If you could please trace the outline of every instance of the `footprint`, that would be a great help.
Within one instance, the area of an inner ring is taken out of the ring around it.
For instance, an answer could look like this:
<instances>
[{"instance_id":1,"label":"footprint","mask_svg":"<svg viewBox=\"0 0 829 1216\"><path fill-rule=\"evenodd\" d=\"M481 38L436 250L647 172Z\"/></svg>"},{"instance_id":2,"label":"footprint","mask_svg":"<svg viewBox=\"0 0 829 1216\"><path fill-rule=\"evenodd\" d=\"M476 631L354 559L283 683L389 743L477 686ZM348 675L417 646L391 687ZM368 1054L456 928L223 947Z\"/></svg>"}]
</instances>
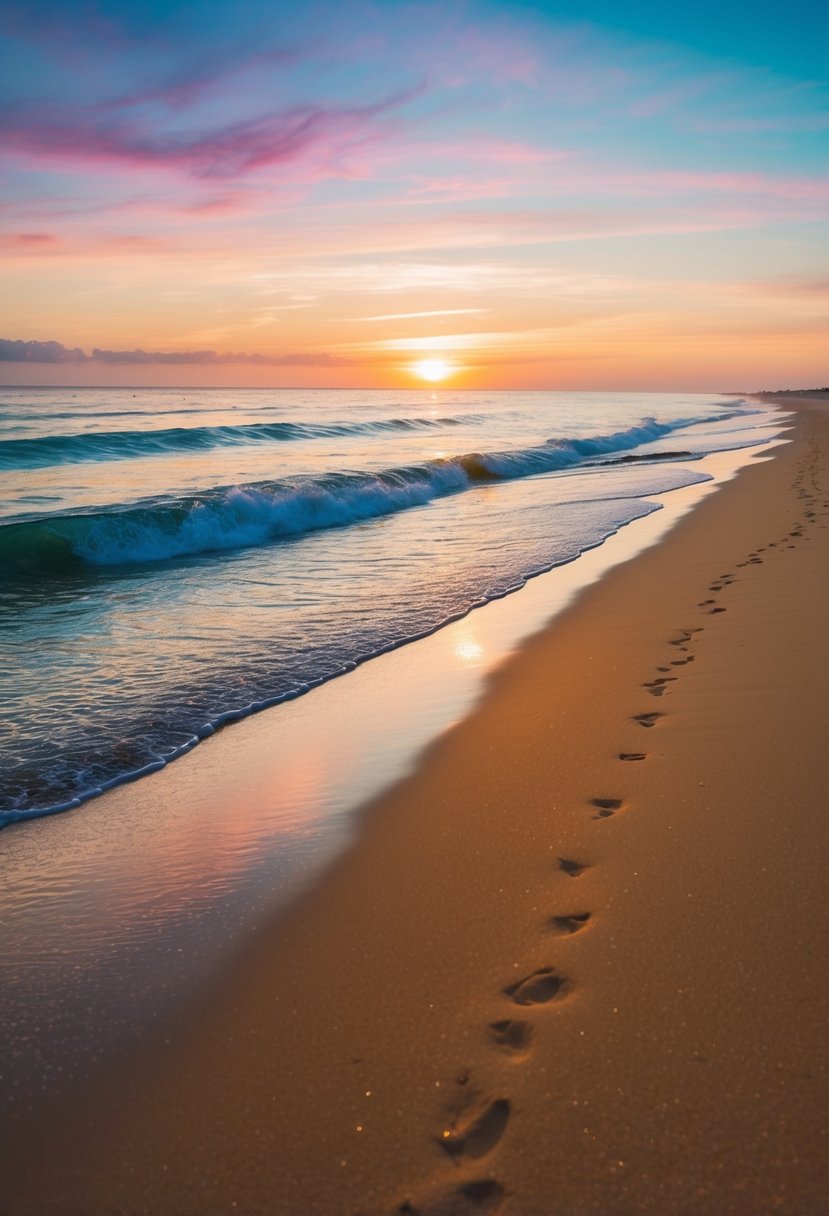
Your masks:
<instances>
[{"instance_id":1,"label":"footprint","mask_svg":"<svg viewBox=\"0 0 829 1216\"><path fill-rule=\"evenodd\" d=\"M576 878L582 874L586 869L590 868L588 864L576 862L577 861L558 857L559 868L570 877Z\"/></svg>"},{"instance_id":2,"label":"footprint","mask_svg":"<svg viewBox=\"0 0 829 1216\"><path fill-rule=\"evenodd\" d=\"M644 727L649 728L653 727L659 719L666 715L657 712L640 714L632 717L632 720Z\"/></svg>"},{"instance_id":3,"label":"footprint","mask_svg":"<svg viewBox=\"0 0 829 1216\"><path fill-rule=\"evenodd\" d=\"M407 1200L394 1209L397 1216L483 1216L490 1213L495 1213L500 1209L504 1196L504 1190L495 1179L482 1179L464 1183L459 1187L441 1191L422 1205L416 1205Z\"/></svg>"},{"instance_id":4,"label":"footprint","mask_svg":"<svg viewBox=\"0 0 829 1216\"><path fill-rule=\"evenodd\" d=\"M632 752L630 753L621 753L617 756L619 760L628 762L645 760L647 753Z\"/></svg>"},{"instance_id":5,"label":"footprint","mask_svg":"<svg viewBox=\"0 0 829 1216\"><path fill-rule=\"evenodd\" d=\"M709 614L715 614L725 612L727 609L723 607L716 607L711 609Z\"/></svg>"},{"instance_id":6,"label":"footprint","mask_svg":"<svg viewBox=\"0 0 829 1216\"><path fill-rule=\"evenodd\" d=\"M510 1118L510 1102L504 1098L498 1098L489 1103L486 1107L460 1124L445 1128L437 1139L442 1148L453 1158L464 1157L475 1159L483 1157L490 1153L502 1138Z\"/></svg>"},{"instance_id":7,"label":"footprint","mask_svg":"<svg viewBox=\"0 0 829 1216\"><path fill-rule=\"evenodd\" d=\"M522 980L503 989L504 994L510 997L514 1003L524 1006L548 1003L565 995L568 985L563 977L555 973L555 968L545 967L537 970Z\"/></svg>"},{"instance_id":8,"label":"footprint","mask_svg":"<svg viewBox=\"0 0 829 1216\"><path fill-rule=\"evenodd\" d=\"M534 1031L529 1023L512 1019L505 1019L491 1023L489 1027L492 1039L497 1047L506 1052L513 1055L524 1055L529 1051Z\"/></svg>"},{"instance_id":9,"label":"footprint","mask_svg":"<svg viewBox=\"0 0 829 1216\"><path fill-rule=\"evenodd\" d=\"M661 677L650 682L643 684L642 687L647 689L652 696L662 696L666 690L666 683L675 681L677 677Z\"/></svg>"},{"instance_id":10,"label":"footprint","mask_svg":"<svg viewBox=\"0 0 829 1216\"><path fill-rule=\"evenodd\" d=\"M708 599L697 604L701 607L706 606L716 603L717 602L713 599Z\"/></svg>"},{"instance_id":11,"label":"footprint","mask_svg":"<svg viewBox=\"0 0 829 1216\"><path fill-rule=\"evenodd\" d=\"M571 935L579 932L584 929L592 914L588 912L570 914L568 915L553 917L550 922L551 929L558 934L563 935Z\"/></svg>"},{"instance_id":12,"label":"footprint","mask_svg":"<svg viewBox=\"0 0 829 1216\"><path fill-rule=\"evenodd\" d=\"M679 660L675 660L671 662L671 666L679 666L686 665L695 661L695 656L689 654L686 658Z\"/></svg>"},{"instance_id":13,"label":"footprint","mask_svg":"<svg viewBox=\"0 0 829 1216\"><path fill-rule=\"evenodd\" d=\"M621 799L611 798L597 798L590 800L590 804L597 809L598 813L592 818L608 818L621 808L623 804Z\"/></svg>"}]
</instances>

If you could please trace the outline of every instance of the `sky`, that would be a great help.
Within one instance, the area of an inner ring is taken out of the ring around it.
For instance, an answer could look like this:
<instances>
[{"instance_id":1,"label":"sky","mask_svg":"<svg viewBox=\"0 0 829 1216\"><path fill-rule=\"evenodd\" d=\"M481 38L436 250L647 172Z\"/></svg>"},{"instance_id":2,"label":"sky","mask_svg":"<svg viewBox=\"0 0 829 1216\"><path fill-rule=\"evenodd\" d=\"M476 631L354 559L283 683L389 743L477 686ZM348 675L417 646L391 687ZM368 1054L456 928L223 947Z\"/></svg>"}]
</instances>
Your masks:
<instances>
[{"instance_id":1,"label":"sky","mask_svg":"<svg viewBox=\"0 0 829 1216\"><path fill-rule=\"evenodd\" d=\"M5 0L0 47L0 258L0 383L422 387L425 373L455 388L744 390L829 384L829 90L827 5L802 0L701 1L690 8L647 0L566 2L280 3L276 0L189 3Z\"/></svg>"}]
</instances>

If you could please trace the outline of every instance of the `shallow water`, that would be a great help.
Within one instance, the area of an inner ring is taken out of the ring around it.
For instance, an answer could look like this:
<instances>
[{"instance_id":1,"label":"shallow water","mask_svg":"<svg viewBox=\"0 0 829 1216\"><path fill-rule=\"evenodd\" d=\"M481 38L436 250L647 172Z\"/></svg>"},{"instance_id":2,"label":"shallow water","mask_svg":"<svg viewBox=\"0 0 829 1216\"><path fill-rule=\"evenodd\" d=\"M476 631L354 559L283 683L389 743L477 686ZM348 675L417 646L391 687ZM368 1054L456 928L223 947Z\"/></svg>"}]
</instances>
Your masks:
<instances>
[{"instance_id":1,"label":"shallow water","mask_svg":"<svg viewBox=\"0 0 829 1216\"><path fill-rule=\"evenodd\" d=\"M519 587L533 574L571 560L632 520L657 509L649 497L704 479L693 463L705 453L760 443L773 434L772 416L737 399L725 401L702 395L373 392L4 389L0 403L0 692L6 711L0 733L5 760L0 778L0 823L62 809L135 773L160 767L224 723L300 693Z\"/></svg>"},{"instance_id":2,"label":"shallow water","mask_svg":"<svg viewBox=\"0 0 829 1216\"><path fill-rule=\"evenodd\" d=\"M382 656L296 700L245 720L137 785L122 785L66 815L19 823L0 834L0 1019L7 1031L4 1057L5 1099L12 1108L25 1106L34 1085L55 1092L96 1070L197 992L257 925L268 924L310 884L325 880L326 867L359 837L361 806L413 768L427 744L468 713L484 689L485 676L594 580L663 537L682 515L755 456L756 449L709 456L703 467L714 479L663 496L661 509L636 522L578 559L530 581L520 592L489 603L426 638Z\"/></svg>"}]
</instances>

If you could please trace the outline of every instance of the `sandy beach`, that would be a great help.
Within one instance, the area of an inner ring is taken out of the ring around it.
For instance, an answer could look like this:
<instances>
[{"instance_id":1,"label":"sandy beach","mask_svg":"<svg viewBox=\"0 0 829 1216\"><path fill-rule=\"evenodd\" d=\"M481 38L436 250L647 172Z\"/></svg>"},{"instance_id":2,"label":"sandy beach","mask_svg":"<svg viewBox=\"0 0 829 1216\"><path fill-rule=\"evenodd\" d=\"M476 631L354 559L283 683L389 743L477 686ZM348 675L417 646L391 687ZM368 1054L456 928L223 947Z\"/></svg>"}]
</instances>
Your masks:
<instances>
[{"instance_id":1,"label":"sandy beach","mask_svg":"<svg viewBox=\"0 0 829 1216\"><path fill-rule=\"evenodd\" d=\"M797 412L789 443L749 466L682 520L664 542L613 570L498 672L477 710L431 748L416 772L364 810L358 843L274 923L263 925L214 986L125 1060L117 1073L44 1115L42 1138L7 1133L0 1208L14 1216L210 1216L221 1213L345 1216L452 1216L500 1212L507 1216L667 1216L819 1216L827 1210L826 907L829 669L825 632L829 582L829 395L786 394L765 399Z\"/></svg>"}]
</instances>

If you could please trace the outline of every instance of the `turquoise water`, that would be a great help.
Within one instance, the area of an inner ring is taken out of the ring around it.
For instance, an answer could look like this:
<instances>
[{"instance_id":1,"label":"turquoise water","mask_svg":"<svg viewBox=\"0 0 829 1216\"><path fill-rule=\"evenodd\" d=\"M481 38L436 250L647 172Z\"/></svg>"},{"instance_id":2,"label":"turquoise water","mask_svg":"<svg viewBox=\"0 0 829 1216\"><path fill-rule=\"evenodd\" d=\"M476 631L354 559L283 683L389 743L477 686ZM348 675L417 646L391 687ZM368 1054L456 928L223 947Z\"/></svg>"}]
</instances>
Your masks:
<instances>
[{"instance_id":1,"label":"turquoise water","mask_svg":"<svg viewBox=\"0 0 829 1216\"><path fill-rule=\"evenodd\" d=\"M657 509L650 496L703 479L692 460L709 452L761 443L770 436L771 415L741 401L694 394L481 393L258 390L100 390L0 389L0 696L3 702L0 823L64 809L130 776L162 766L229 721L299 694L371 657L429 632L597 544L626 523Z\"/></svg>"}]
</instances>

